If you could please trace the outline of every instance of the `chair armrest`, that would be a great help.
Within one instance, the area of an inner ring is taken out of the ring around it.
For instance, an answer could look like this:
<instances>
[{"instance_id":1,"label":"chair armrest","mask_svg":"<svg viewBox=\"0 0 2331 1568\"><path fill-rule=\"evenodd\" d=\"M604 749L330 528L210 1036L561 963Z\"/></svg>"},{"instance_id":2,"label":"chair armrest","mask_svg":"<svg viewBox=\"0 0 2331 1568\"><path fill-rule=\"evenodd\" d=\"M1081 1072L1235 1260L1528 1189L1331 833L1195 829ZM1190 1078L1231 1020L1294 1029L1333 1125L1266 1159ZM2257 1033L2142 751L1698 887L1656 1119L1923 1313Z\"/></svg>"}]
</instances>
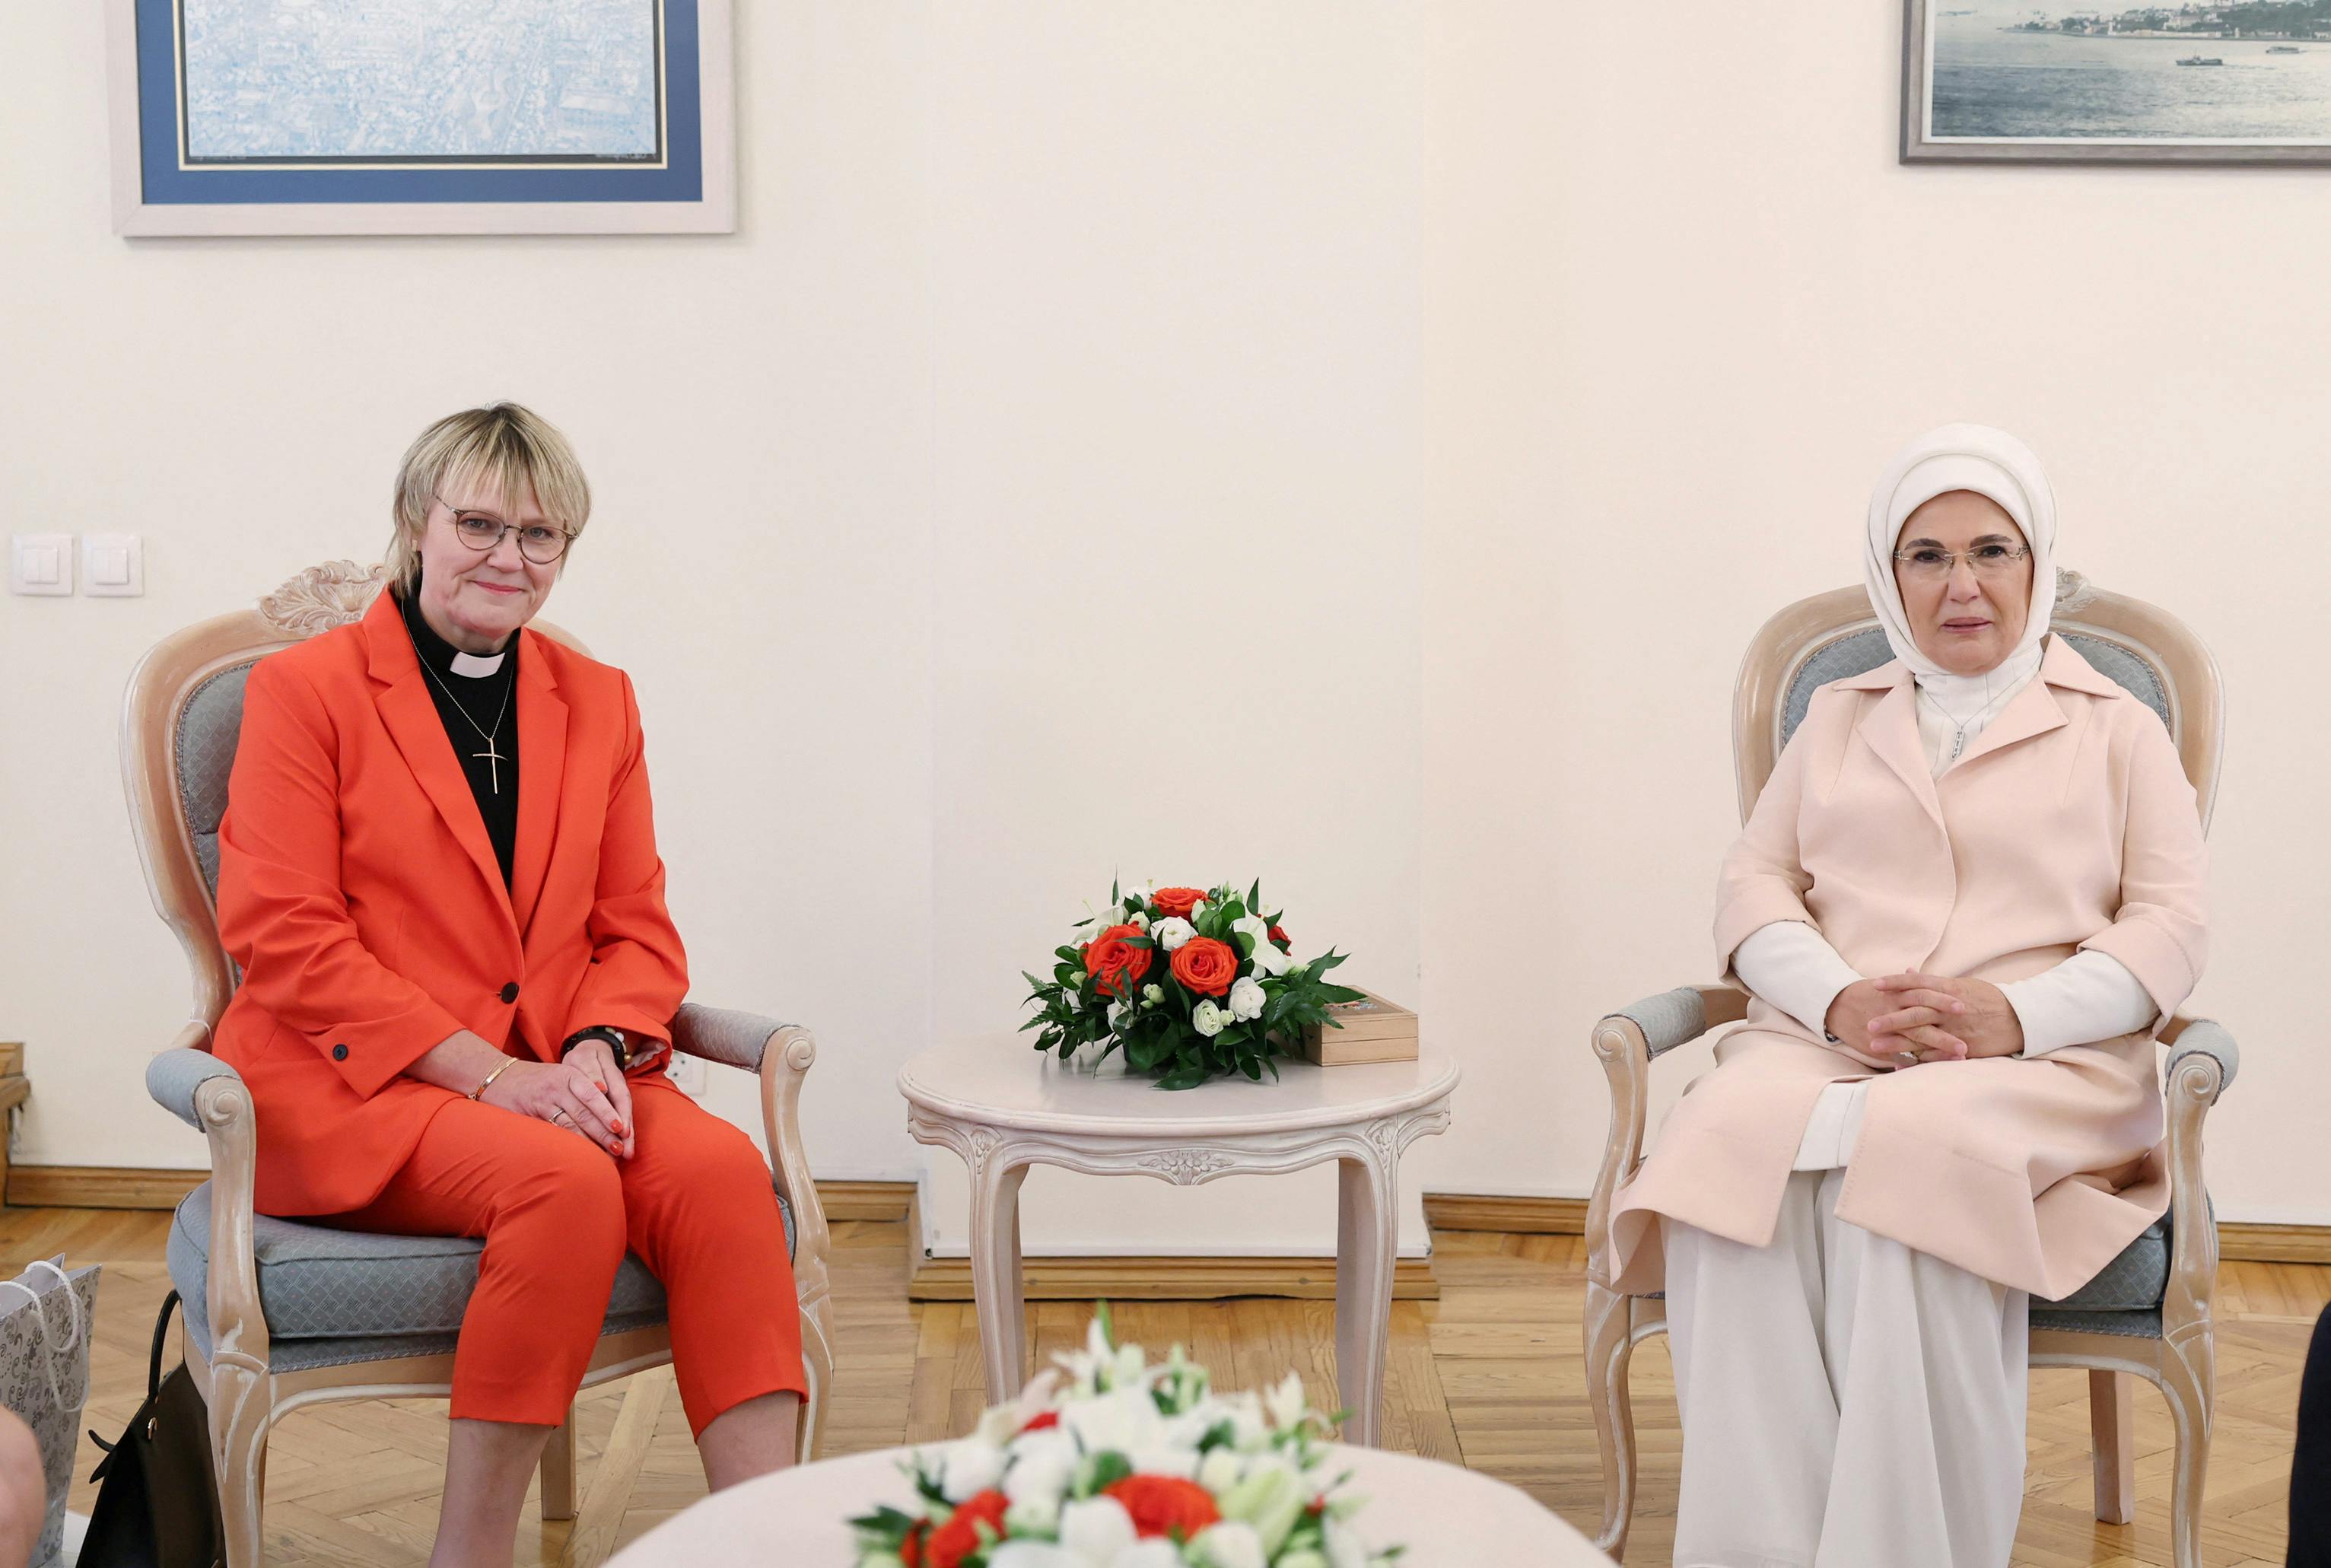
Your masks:
<instances>
[{"instance_id":1,"label":"chair armrest","mask_svg":"<svg viewBox=\"0 0 2331 1568\"><path fill-rule=\"evenodd\" d=\"M673 1019L671 1045L676 1051L757 1073L761 1069L767 1046L776 1034L789 1026L764 1014L685 1003Z\"/></svg>"},{"instance_id":2,"label":"chair armrest","mask_svg":"<svg viewBox=\"0 0 2331 1568\"><path fill-rule=\"evenodd\" d=\"M158 1053L150 1060L146 1076L147 1088L154 1100L195 1130L207 1131L197 1107L198 1091L204 1083L215 1079L227 1079L240 1086L240 1075L234 1068L206 1050L182 1042ZM201 1029L195 1024L189 1031Z\"/></svg>"},{"instance_id":3,"label":"chair armrest","mask_svg":"<svg viewBox=\"0 0 2331 1568\"><path fill-rule=\"evenodd\" d=\"M1642 1032L1650 1057L1654 1058L1699 1037L1712 1027L1745 1018L1747 996L1733 986L1714 984L1684 986L1645 998L1615 1011L1605 1017L1628 1019Z\"/></svg>"},{"instance_id":4,"label":"chair armrest","mask_svg":"<svg viewBox=\"0 0 2331 1568\"><path fill-rule=\"evenodd\" d=\"M2173 1080L2182 1062L2195 1055L2214 1059L2221 1068L2221 1078L2215 1092L2222 1093L2233 1081L2239 1069L2240 1054L2236 1041L2229 1031L2213 1020L2177 1020L2163 1033L2169 1045L2166 1072Z\"/></svg>"}]
</instances>

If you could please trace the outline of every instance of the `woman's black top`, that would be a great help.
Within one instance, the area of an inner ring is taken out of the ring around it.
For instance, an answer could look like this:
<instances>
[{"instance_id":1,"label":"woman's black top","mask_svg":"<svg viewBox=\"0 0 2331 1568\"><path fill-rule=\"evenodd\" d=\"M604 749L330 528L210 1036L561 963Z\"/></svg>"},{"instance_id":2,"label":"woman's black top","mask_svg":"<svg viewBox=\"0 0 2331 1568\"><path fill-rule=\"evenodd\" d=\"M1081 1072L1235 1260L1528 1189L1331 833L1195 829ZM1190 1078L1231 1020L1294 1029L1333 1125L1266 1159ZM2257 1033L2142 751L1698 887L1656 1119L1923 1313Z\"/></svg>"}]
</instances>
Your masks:
<instances>
[{"instance_id":1,"label":"woman's black top","mask_svg":"<svg viewBox=\"0 0 2331 1568\"><path fill-rule=\"evenodd\" d=\"M492 845L507 889L510 881L518 814L519 754L515 689L521 638L514 632L506 643L499 670L483 676L456 673L452 667L459 651L436 634L417 610L417 594L396 595L404 621L423 670L423 677L466 778ZM489 736L495 755L487 755Z\"/></svg>"}]
</instances>

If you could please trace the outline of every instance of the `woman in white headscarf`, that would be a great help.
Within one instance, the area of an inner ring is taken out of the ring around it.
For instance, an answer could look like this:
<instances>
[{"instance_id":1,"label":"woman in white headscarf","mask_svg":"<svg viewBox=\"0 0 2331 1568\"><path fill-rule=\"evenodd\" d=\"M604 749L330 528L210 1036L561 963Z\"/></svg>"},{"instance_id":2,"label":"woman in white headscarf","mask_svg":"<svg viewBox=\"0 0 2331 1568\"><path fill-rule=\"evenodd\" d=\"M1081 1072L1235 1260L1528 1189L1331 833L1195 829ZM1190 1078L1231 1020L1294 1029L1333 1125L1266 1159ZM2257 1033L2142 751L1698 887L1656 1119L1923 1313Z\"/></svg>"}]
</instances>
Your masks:
<instances>
[{"instance_id":1,"label":"woman in white headscarf","mask_svg":"<svg viewBox=\"0 0 2331 1568\"><path fill-rule=\"evenodd\" d=\"M2024 444L1995 429L1954 424L1921 436L1892 461L1872 493L1864 556L1870 595L1896 660L1819 689L1722 869L1716 935L1719 963L1753 993L1748 1015L1669 1118L1654 1151L1613 1206L1617 1288L1665 1291L1686 1441L1674 1563L1692 1568L1994 1568L2008 1562L2022 1497L2028 1297L2066 1297L2123 1249L2166 1207L2154 1033L2193 986L2204 959L2203 852L2196 801L2160 718L2049 633L2057 518L2046 475Z\"/></svg>"}]
</instances>

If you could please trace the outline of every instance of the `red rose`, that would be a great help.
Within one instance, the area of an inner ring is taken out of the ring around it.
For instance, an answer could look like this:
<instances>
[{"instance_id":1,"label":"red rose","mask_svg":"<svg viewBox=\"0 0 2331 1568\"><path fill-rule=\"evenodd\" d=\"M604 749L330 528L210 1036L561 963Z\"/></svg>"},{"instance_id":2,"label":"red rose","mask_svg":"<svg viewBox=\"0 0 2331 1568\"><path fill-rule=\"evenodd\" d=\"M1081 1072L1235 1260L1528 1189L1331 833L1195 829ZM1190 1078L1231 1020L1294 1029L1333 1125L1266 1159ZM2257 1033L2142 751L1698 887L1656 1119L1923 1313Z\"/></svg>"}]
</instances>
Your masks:
<instances>
[{"instance_id":1,"label":"red rose","mask_svg":"<svg viewBox=\"0 0 2331 1568\"><path fill-rule=\"evenodd\" d=\"M1001 1490L990 1489L977 1494L958 1506L950 1519L931 1534L926 1552L926 1568L958 1568L963 1558L979 1548L980 1540L976 1526L983 1522L990 1525L998 1537L1003 1535L1003 1517L1009 1503Z\"/></svg>"},{"instance_id":2,"label":"red rose","mask_svg":"<svg viewBox=\"0 0 2331 1568\"><path fill-rule=\"evenodd\" d=\"M1152 948L1130 946L1127 939L1144 936L1139 927L1128 924L1107 927L1082 949L1085 970L1096 979L1102 993L1122 998L1129 997L1131 984L1137 983L1148 973L1152 961Z\"/></svg>"},{"instance_id":3,"label":"red rose","mask_svg":"<svg viewBox=\"0 0 2331 1568\"><path fill-rule=\"evenodd\" d=\"M1055 1428L1061 1423L1058 1411L1047 1411L1039 1414L1028 1421L1021 1430L1022 1433Z\"/></svg>"},{"instance_id":4,"label":"red rose","mask_svg":"<svg viewBox=\"0 0 2331 1568\"><path fill-rule=\"evenodd\" d=\"M923 1542L930 1528L926 1520L915 1524L905 1536L899 1550L899 1559L904 1568L924 1568Z\"/></svg>"},{"instance_id":5,"label":"red rose","mask_svg":"<svg viewBox=\"0 0 2331 1568\"><path fill-rule=\"evenodd\" d=\"M1135 1475L1103 1487L1103 1494L1118 1500L1130 1516L1139 1538L1172 1535L1185 1541L1222 1517L1213 1496L1203 1487L1187 1479L1156 1475Z\"/></svg>"},{"instance_id":6,"label":"red rose","mask_svg":"<svg viewBox=\"0 0 2331 1568\"><path fill-rule=\"evenodd\" d=\"M1275 923L1267 927L1268 939L1285 951L1291 951L1291 938Z\"/></svg>"},{"instance_id":7,"label":"red rose","mask_svg":"<svg viewBox=\"0 0 2331 1568\"><path fill-rule=\"evenodd\" d=\"M1159 917L1175 917L1188 918L1195 904L1206 897L1204 890L1181 887L1157 889L1150 897L1153 912Z\"/></svg>"},{"instance_id":8,"label":"red rose","mask_svg":"<svg viewBox=\"0 0 2331 1568\"><path fill-rule=\"evenodd\" d=\"M1227 993L1236 976L1240 960L1234 949L1219 940L1194 936L1173 954L1169 964L1173 976L1189 990L1202 994L1220 997Z\"/></svg>"}]
</instances>

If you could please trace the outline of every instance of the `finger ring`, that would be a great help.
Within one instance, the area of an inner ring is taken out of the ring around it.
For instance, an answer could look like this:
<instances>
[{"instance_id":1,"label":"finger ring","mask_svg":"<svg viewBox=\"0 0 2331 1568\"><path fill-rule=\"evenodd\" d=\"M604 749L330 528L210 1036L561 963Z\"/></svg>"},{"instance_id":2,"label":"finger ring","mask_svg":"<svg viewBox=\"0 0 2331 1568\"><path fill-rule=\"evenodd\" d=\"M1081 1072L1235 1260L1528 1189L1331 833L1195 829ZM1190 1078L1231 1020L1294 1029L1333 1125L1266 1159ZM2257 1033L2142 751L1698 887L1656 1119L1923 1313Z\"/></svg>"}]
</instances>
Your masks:
<instances>
[{"instance_id":1,"label":"finger ring","mask_svg":"<svg viewBox=\"0 0 2331 1568\"><path fill-rule=\"evenodd\" d=\"M1917 1064L1919 1059L1915 1051L1907 1050L1897 1053L1897 1061L1905 1068Z\"/></svg>"},{"instance_id":2,"label":"finger ring","mask_svg":"<svg viewBox=\"0 0 2331 1568\"><path fill-rule=\"evenodd\" d=\"M550 1119L554 1124L564 1125L570 1119L562 1109L553 1111Z\"/></svg>"}]
</instances>

